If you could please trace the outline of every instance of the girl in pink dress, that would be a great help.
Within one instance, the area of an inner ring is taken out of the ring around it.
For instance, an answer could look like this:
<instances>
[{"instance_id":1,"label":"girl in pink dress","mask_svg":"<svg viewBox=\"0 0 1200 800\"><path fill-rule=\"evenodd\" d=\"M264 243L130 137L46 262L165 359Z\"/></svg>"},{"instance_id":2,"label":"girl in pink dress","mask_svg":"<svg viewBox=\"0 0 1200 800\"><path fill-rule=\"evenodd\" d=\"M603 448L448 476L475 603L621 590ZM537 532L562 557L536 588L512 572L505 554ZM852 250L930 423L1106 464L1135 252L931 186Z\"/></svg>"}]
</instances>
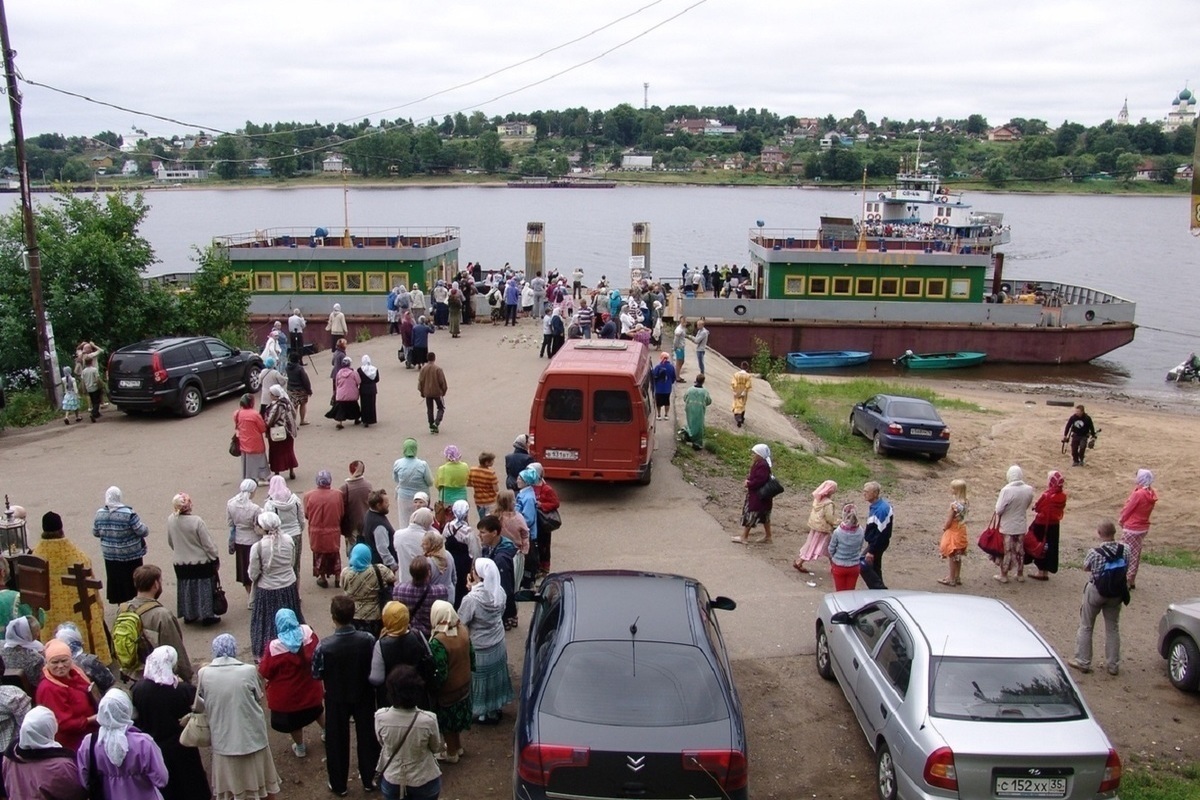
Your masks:
<instances>
[{"instance_id":1,"label":"girl in pink dress","mask_svg":"<svg viewBox=\"0 0 1200 800\"><path fill-rule=\"evenodd\" d=\"M826 479L812 494L813 500L808 523L809 533L805 543L800 551L793 564L794 569L807 575L811 572L805 567L805 563L820 558L828 558L828 545L833 529L839 522L839 517L834 507L832 498L838 488L837 482Z\"/></svg>"}]
</instances>

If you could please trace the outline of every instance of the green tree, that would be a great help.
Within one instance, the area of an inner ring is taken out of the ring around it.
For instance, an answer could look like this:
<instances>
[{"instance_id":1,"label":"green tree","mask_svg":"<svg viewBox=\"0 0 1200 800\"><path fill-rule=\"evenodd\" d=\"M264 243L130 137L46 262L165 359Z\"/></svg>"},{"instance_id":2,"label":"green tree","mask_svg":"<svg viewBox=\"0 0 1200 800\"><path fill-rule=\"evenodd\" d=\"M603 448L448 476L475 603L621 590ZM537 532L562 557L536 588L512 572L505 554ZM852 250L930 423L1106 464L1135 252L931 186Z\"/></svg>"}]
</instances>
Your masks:
<instances>
[{"instance_id":1,"label":"green tree","mask_svg":"<svg viewBox=\"0 0 1200 800\"><path fill-rule=\"evenodd\" d=\"M229 180L244 176L246 172L246 163L238 163L245 158L243 142L240 138L229 134L225 134L218 137L212 148L212 154L216 162L216 170L219 177Z\"/></svg>"},{"instance_id":2,"label":"green tree","mask_svg":"<svg viewBox=\"0 0 1200 800\"><path fill-rule=\"evenodd\" d=\"M498 133L493 129L486 130L478 137L479 165L487 173L494 174L504 165L505 155Z\"/></svg>"},{"instance_id":3,"label":"green tree","mask_svg":"<svg viewBox=\"0 0 1200 800\"><path fill-rule=\"evenodd\" d=\"M999 187L1004 185L1009 179L1011 175L1011 170L1006 160L1000 156L987 160L982 173L984 178L991 185Z\"/></svg>"},{"instance_id":4,"label":"green tree","mask_svg":"<svg viewBox=\"0 0 1200 800\"><path fill-rule=\"evenodd\" d=\"M980 136L986 133L988 129L987 118L980 114L972 114L967 117L965 127L965 132L970 135Z\"/></svg>"},{"instance_id":5,"label":"green tree","mask_svg":"<svg viewBox=\"0 0 1200 800\"><path fill-rule=\"evenodd\" d=\"M1167 155L1162 158L1158 166L1157 181L1163 184L1170 185L1174 185L1176 178L1176 171L1181 164L1181 160L1171 155Z\"/></svg>"},{"instance_id":6,"label":"green tree","mask_svg":"<svg viewBox=\"0 0 1200 800\"><path fill-rule=\"evenodd\" d=\"M86 182L94 179L94 174L91 168L87 163L80 159L70 159L61 167L60 174L62 180L68 182Z\"/></svg>"},{"instance_id":7,"label":"green tree","mask_svg":"<svg viewBox=\"0 0 1200 800\"><path fill-rule=\"evenodd\" d=\"M205 334L211 335L234 328L244 327L250 301L250 291L243 282L234 281L234 269L224 249L210 245L202 250L195 248L192 260L198 265L188 291L179 294L178 307L178 333L198 335Z\"/></svg>"},{"instance_id":8,"label":"green tree","mask_svg":"<svg viewBox=\"0 0 1200 800\"><path fill-rule=\"evenodd\" d=\"M638 113L630 104L624 103L615 107L603 115L603 134L610 142L625 147L633 145L637 140L640 128Z\"/></svg>"},{"instance_id":9,"label":"green tree","mask_svg":"<svg viewBox=\"0 0 1200 800\"><path fill-rule=\"evenodd\" d=\"M1180 127L1175 132L1171 152L1177 155L1191 157L1195 146L1195 142L1196 132L1194 127L1185 125Z\"/></svg>"},{"instance_id":10,"label":"green tree","mask_svg":"<svg viewBox=\"0 0 1200 800\"><path fill-rule=\"evenodd\" d=\"M1126 152L1117 155L1115 162L1115 173L1118 178L1127 182L1132 181L1136 174L1138 166L1141 162L1142 158L1139 154Z\"/></svg>"}]
</instances>

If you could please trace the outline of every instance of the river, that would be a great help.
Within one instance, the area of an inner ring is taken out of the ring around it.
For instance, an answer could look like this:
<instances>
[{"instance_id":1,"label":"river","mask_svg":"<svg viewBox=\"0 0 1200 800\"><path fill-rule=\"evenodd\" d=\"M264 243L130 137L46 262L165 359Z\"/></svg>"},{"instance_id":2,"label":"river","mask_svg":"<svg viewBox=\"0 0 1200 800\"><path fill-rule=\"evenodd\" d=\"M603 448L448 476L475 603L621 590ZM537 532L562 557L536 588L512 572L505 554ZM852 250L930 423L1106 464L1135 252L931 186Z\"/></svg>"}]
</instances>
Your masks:
<instances>
[{"instance_id":1,"label":"river","mask_svg":"<svg viewBox=\"0 0 1200 800\"><path fill-rule=\"evenodd\" d=\"M651 223L651 265L655 275L677 281L683 262L693 266L748 262L747 235L760 219L769 228L814 229L820 215L853 216L860 212L859 192L779 187L714 187L642 186L607 189L520 189L449 186L389 188L306 187L223 190L191 189L151 191L146 194L151 209L142 228L160 260L150 274L191 271L191 248L207 244L215 236L278 227L343 229L346 213L351 226L459 226L461 235L460 263L479 260L487 270L508 263L523 267L525 225L531 220L545 223L546 265L567 272L582 266L589 282L626 275L633 222ZM1092 390L1129 393L1174 404L1198 399L1200 387L1164 385L1164 373L1200 345L1200 322L1187 301L1200 298L1200 241L1188 234L1188 198L1005 194L968 194L967 198L978 210L1002 212L1012 231L1012 243L1005 246L1005 278L1061 281L1089 286L1136 301L1139 330L1134 342L1089 364L1066 367L984 366L969 373L988 380L1085 386ZM875 364L871 372L890 373L888 366ZM945 376L956 381L968 376L960 372Z\"/></svg>"}]
</instances>

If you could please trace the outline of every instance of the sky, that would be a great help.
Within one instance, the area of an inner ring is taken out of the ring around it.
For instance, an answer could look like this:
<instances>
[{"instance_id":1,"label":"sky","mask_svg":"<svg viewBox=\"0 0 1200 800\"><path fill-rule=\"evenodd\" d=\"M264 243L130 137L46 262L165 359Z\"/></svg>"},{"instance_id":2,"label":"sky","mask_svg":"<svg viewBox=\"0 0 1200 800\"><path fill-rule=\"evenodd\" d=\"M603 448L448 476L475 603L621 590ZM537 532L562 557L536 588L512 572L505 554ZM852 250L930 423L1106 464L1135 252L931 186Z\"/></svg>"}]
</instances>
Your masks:
<instances>
[{"instance_id":1,"label":"sky","mask_svg":"<svg viewBox=\"0 0 1200 800\"><path fill-rule=\"evenodd\" d=\"M582 106L603 111L623 102L642 107L647 82L650 105L728 105L768 109L780 115L848 117L861 108L869 120L963 118L978 112L994 127L1016 117L1094 125L1115 117L1127 97L1131 121L1162 119L1180 88L1200 89L1200 15L1195 0L1161 0L1147 7L1124 0L1008 0L1002 3L813 2L809 0L514 0L508 3L476 0L192 0L4 0L17 71L24 79L173 121L122 111L22 82L25 135L51 132L85 136L108 130L127 136L235 131L247 122L330 122L410 118L418 123L462 111L499 115Z\"/></svg>"}]
</instances>

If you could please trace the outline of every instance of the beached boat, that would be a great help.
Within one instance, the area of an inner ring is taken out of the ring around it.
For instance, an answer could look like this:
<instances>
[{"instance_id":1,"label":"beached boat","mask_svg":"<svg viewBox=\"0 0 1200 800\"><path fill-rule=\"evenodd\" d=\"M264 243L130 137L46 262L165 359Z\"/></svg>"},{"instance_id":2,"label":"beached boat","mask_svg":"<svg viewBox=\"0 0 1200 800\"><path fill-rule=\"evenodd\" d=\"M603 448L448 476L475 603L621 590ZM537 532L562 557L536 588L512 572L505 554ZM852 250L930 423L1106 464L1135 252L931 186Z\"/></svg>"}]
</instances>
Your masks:
<instances>
[{"instance_id":1,"label":"beached boat","mask_svg":"<svg viewBox=\"0 0 1200 800\"><path fill-rule=\"evenodd\" d=\"M510 181L506 183L508 188L583 188L587 189L612 188L616 186L616 182L594 179L557 178L537 177L531 177L516 181Z\"/></svg>"},{"instance_id":2,"label":"beached boat","mask_svg":"<svg viewBox=\"0 0 1200 800\"><path fill-rule=\"evenodd\" d=\"M957 351L928 353L918 353L908 350L901 356L894 359L894 363L911 369L924 370L937 370L967 367L979 365L987 358L987 354L982 352Z\"/></svg>"},{"instance_id":3,"label":"beached boat","mask_svg":"<svg viewBox=\"0 0 1200 800\"><path fill-rule=\"evenodd\" d=\"M1037 275L1013 277L1005 273L1003 254L996 250L1011 239L1001 213L977 211L935 175L905 171L887 191L864 191L858 218L823 216L816 230L752 228L749 233L752 290L748 298L689 298L682 301L682 311L689 319L706 318L710 345L733 360L752 357L763 343L772 354L840 348L872 351L881 360L911 347L915 352L942 352L949 341L966 351L987 352L988 362L1081 364L1133 341L1135 304L1115 295Z\"/></svg>"},{"instance_id":4,"label":"beached boat","mask_svg":"<svg viewBox=\"0 0 1200 800\"><path fill-rule=\"evenodd\" d=\"M802 352L791 352L786 355L786 361L793 370L802 371L853 366L866 363L870 360L872 353L860 351L804 351Z\"/></svg>"}]
</instances>

